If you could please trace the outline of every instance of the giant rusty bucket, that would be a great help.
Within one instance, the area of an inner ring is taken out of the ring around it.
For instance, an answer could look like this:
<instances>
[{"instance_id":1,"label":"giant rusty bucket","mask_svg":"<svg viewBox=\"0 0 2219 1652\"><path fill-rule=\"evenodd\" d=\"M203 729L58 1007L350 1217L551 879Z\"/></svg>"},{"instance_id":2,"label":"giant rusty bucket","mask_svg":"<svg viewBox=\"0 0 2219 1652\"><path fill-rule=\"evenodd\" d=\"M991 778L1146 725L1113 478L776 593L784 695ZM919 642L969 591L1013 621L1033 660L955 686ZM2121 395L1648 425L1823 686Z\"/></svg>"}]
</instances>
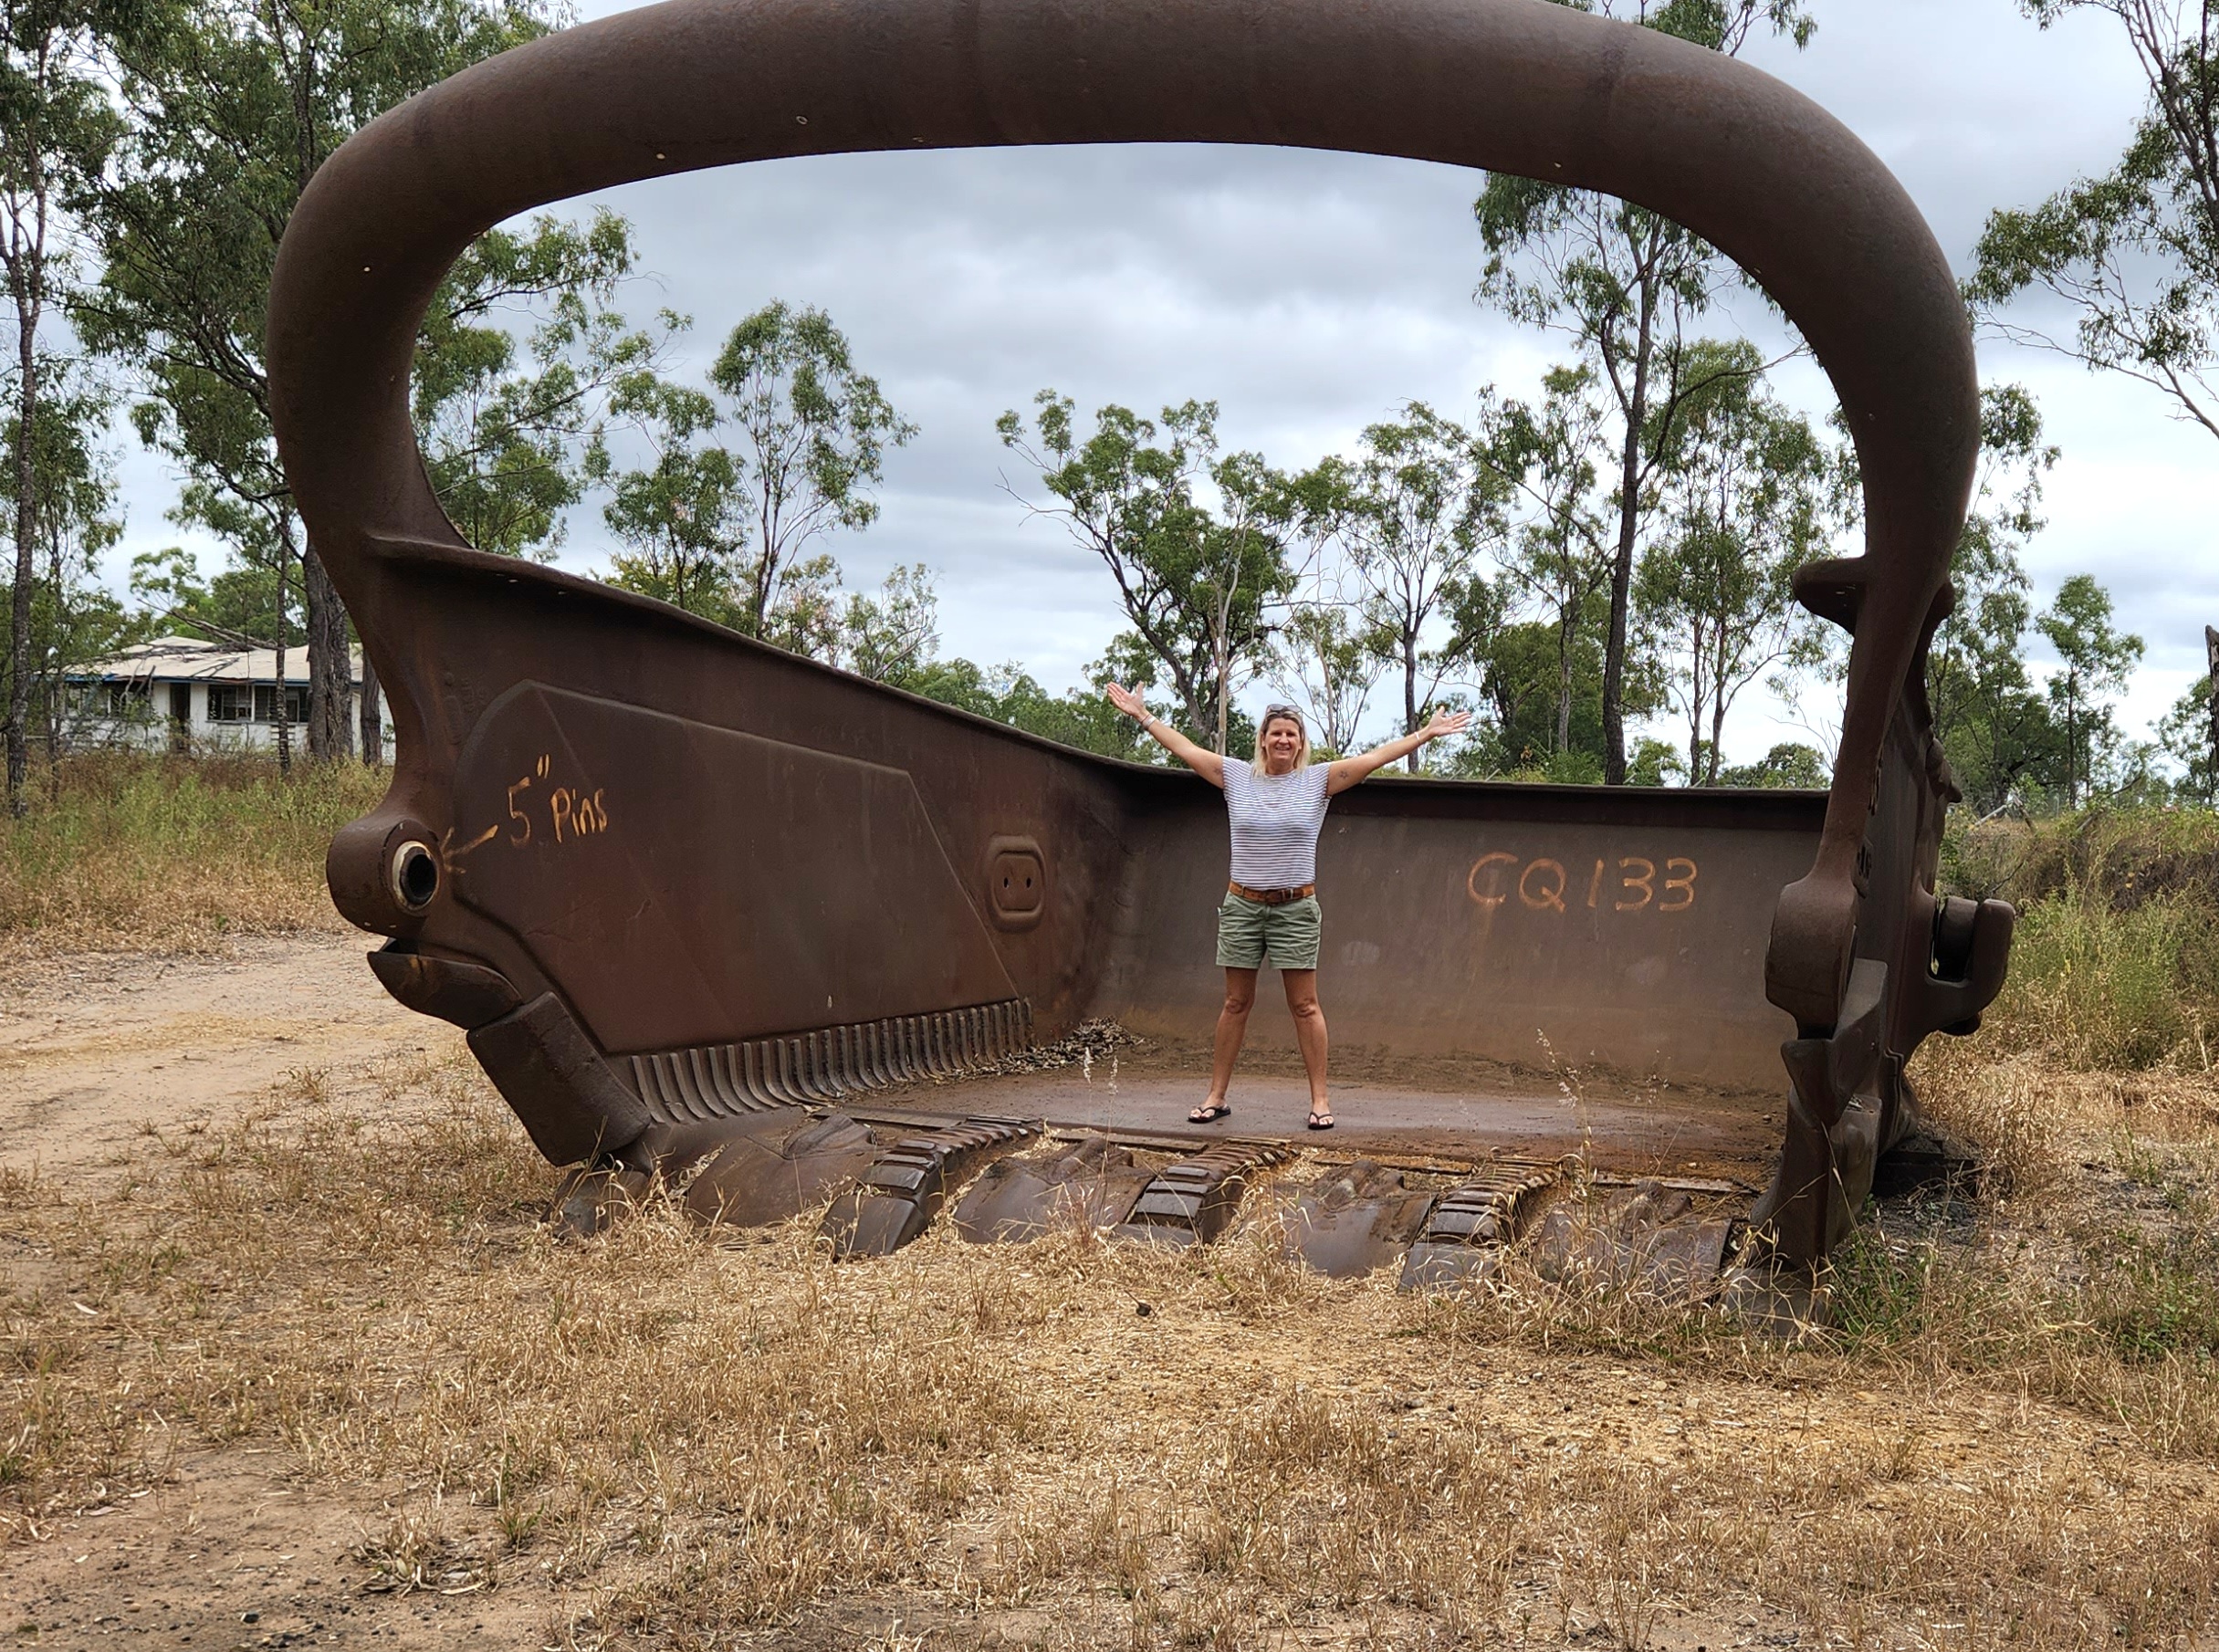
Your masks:
<instances>
[{"instance_id":1,"label":"giant rusty bucket","mask_svg":"<svg viewBox=\"0 0 2219 1652\"><path fill-rule=\"evenodd\" d=\"M1802 330L1838 392L1863 466L1866 552L1805 570L1800 599L1854 633L1845 728L1827 794L1629 790L1377 780L1335 801L1320 852L1328 924L1321 981L1351 1100L1345 1128L1475 1165L1581 1148L1596 1165L1744 1176L1753 1232L1783 1259L1814 1260L1839 1239L1915 1109L1903 1065L1931 1032L1970 1030L2004 978L2011 909L1936 898L1937 844L1953 787L1932 732L1923 674L1974 471L1978 403L1969 326L1945 259L1907 194L1863 143L1806 99L1755 69L1654 32L1530 0L674 0L542 38L471 68L376 120L328 161L298 204L279 256L267 322L275 425L293 493L391 702L399 755L388 797L331 845L330 888L349 920L388 939L371 963L403 1003L455 1022L548 1159L653 1173L743 1150L786 1167L838 1149L842 1110L935 1079L919 1107L991 1119L862 1155L864 1189L908 1190L907 1234L970 1164L1043 1121L1173 1137L1196 1089L1174 1072L1119 1089L985 1072L1094 1017L1192 1051L1217 1010L1209 926L1225 865L1222 800L1198 777L1095 758L789 655L656 602L469 548L435 502L409 423L411 350L433 290L474 235L526 209L639 178L803 154L987 145L1192 141L1335 149L1494 169L1626 197L1693 229L1741 263ZM1238 1154L1222 1148L1157 1175L1147 1196L1201 1220Z\"/></svg>"}]
</instances>

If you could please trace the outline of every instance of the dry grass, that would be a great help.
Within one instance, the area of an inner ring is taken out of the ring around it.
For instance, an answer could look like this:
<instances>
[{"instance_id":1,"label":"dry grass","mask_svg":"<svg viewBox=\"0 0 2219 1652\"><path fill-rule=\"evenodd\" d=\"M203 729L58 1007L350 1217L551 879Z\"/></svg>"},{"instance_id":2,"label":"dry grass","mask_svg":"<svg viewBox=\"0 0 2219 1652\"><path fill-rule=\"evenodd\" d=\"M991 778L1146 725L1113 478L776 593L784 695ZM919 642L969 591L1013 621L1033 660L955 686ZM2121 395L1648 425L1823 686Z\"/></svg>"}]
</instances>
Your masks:
<instances>
[{"instance_id":1,"label":"dry grass","mask_svg":"<svg viewBox=\"0 0 2219 1652\"><path fill-rule=\"evenodd\" d=\"M386 774L354 764L296 768L290 779L280 777L273 761L252 758L157 758L121 752L76 756L33 775L31 810L21 820L0 817L0 946L16 953L124 948L170 953L203 951L236 935L286 933L338 925L321 880L323 854L336 828L372 807L384 789Z\"/></svg>"},{"instance_id":2,"label":"dry grass","mask_svg":"<svg viewBox=\"0 0 2219 1652\"><path fill-rule=\"evenodd\" d=\"M2219 1029L2219 814L2203 810L2091 809L2032 825L2002 820L1952 832L1943 843L1943 880L1952 893L2008 898L2022 911L2009 982L1988 1017L1987 1048L2040 1051L2063 1064L2089 1071L2212 1071Z\"/></svg>"},{"instance_id":3,"label":"dry grass","mask_svg":"<svg viewBox=\"0 0 2219 1652\"><path fill-rule=\"evenodd\" d=\"M21 1177L5 1192L13 1251L37 1263L5 1303L0 1376L0 1542L25 1542L72 1511L163 1480L184 1453L281 1448L299 1476L362 1509L358 1565L382 1593L497 1589L541 1600L555 1645L695 1648L737 1645L749 1630L852 1646L860 1603L884 1644L1198 1647L1549 1643L1809 1633L1868 1646L2200 1645L2219 1623L2219 1500L2202 1492L2219 1448L2211 1359L2060 1230L2026 1223L2021 1194L1971 1225L1961 1208L1896 1219L1848 1256L1834 1283L1842 1329L1795 1348L1754 1339L1742 1322L1614 1295L1568 1296L1519 1274L1488 1297L1408 1299L1378 1281L1335 1284L1291 1267L1268 1220L1203 1254L1163 1255L1067 1231L1031 1247L968 1248L943 1232L884 1262L831 1264L807 1226L715 1239L657 1209L581 1248L556 1245L535 1221L550 1177L471 1072L420 1063L351 1074L304 1071L236 1129L137 1143L125 1194L83 1198ZM2088 1100L2071 1139L2101 1141L2107 1106L2165 1118L2164 1153L2204 1154L2215 1136L2189 1091ZM2019 1242L2077 1258L2084 1281L2012 1262ZM2060 1145L2050 1193L2081 1174Z\"/></svg>"}]
</instances>

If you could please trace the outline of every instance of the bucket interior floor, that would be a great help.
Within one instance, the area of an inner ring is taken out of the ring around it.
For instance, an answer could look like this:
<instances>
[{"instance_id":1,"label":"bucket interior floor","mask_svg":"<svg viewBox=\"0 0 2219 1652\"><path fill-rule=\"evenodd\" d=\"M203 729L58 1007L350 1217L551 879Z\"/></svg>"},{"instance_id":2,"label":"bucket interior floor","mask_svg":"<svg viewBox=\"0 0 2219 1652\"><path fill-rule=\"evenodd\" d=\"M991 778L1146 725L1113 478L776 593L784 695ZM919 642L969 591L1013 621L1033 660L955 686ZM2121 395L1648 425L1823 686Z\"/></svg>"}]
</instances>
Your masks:
<instances>
[{"instance_id":1,"label":"bucket interior floor","mask_svg":"<svg viewBox=\"0 0 2219 1652\"><path fill-rule=\"evenodd\" d=\"M1445 1064L1337 1061L1330 1092L1337 1127L1329 1132L1306 1132L1308 1090L1297 1065L1279 1061L1245 1061L1230 1096L1233 1114L1219 1125L1195 1125L1186 1116L1208 1093L1208 1051L1154 1047L1097 1058L1089 1064L916 1085L871 1097L872 1114L966 1114L1039 1120L1052 1129L1094 1131L1201 1144L1228 1138L1278 1139L1342 1155L1370 1155L1467 1162L1493 1155L1544 1160L1582 1152L1596 1167L1631 1176L1719 1177L1753 1189L1764 1185L1778 1155L1781 1104L1772 1097L1594 1082L1565 1087L1547 1076Z\"/></svg>"}]
</instances>

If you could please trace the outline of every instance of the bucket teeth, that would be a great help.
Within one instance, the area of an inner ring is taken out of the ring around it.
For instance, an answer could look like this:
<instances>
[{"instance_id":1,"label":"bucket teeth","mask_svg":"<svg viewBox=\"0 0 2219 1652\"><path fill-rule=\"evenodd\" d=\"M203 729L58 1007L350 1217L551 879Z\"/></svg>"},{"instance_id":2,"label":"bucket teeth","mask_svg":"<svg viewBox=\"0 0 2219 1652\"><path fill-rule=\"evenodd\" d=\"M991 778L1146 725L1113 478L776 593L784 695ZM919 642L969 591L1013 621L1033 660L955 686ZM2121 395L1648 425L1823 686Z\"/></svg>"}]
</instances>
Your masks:
<instances>
[{"instance_id":1,"label":"bucket teeth","mask_svg":"<svg viewBox=\"0 0 2219 1652\"><path fill-rule=\"evenodd\" d=\"M1207 1244L1220 1235L1234 1218L1251 1175L1293 1157L1293 1149L1278 1143L1228 1142L1167 1166L1146 1185L1125 1221L1114 1229L1117 1237L1180 1248Z\"/></svg>"},{"instance_id":2,"label":"bucket teeth","mask_svg":"<svg viewBox=\"0 0 2219 1652\"><path fill-rule=\"evenodd\" d=\"M1502 1250L1530 1218L1539 1195L1561 1177L1554 1166L1510 1162L1489 1166L1438 1198L1405 1258L1399 1282L1403 1290L1424 1289L1484 1277L1493 1270Z\"/></svg>"},{"instance_id":3,"label":"bucket teeth","mask_svg":"<svg viewBox=\"0 0 2219 1652\"><path fill-rule=\"evenodd\" d=\"M989 1161L1037 1134L1039 1125L1013 1119L970 1118L902 1139L882 1152L853 1189L833 1201L821 1227L838 1258L890 1254L920 1236L931 1224L950 1195Z\"/></svg>"}]
</instances>

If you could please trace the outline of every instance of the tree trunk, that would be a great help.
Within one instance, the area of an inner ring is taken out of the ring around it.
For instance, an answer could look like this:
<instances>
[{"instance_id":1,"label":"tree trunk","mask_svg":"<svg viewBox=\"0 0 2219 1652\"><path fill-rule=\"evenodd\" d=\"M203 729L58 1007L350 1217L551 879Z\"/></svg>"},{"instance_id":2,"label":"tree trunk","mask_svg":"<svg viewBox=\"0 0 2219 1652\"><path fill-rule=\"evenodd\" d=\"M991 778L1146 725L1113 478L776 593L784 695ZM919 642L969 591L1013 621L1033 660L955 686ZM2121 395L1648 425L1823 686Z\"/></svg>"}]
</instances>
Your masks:
<instances>
[{"instance_id":1,"label":"tree trunk","mask_svg":"<svg viewBox=\"0 0 2219 1652\"><path fill-rule=\"evenodd\" d=\"M344 608L317 550L310 545L303 559L309 664L308 748L311 761L335 761L353 754L353 731L349 715L348 695L351 676L347 618Z\"/></svg>"},{"instance_id":2,"label":"tree trunk","mask_svg":"<svg viewBox=\"0 0 2219 1652\"><path fill-rule=\"evenodd\" d=\"M2207 625L2205 629L2209 687L2210 724L2209 735L2212 756L2212 778L2214 797L2219 799L2219 631Z\"/></svg>"},{"instance_id":3,"label":"tree trunk","mask_svg":"<svg viewBox=\"0 0 2219 1652\"><path fill-rule=\"evenodd\" d=\"M288 654L286 615L292 538L289 520L282 525L277 561L274 643L275 674L274 706L276 750L281 774L289 775L291 764L291 730L288 714L287 674Z\"/></svg>"},{"instance_id":4,"label":"tree trunk","mask_svg":"<svg viewBox=\"0 0 2219 1652\"><path fill-rule=\"evenodd\" d=\"M1559 755L1568 752L1574 681L1572 653L1575 635L1570 609L1566 609L1560 622L1560 664L1555 745Z\"/></svg>"},{"instance_id":5,"label":"tree trunk","mask_svg":"<svg viewBox=\"0 0 2219 1652\"><path fill-rule=\"evenodd\" d=\"M1405 674L1405 734L1415 732L1418 726L1415 685L1418 673L1416 632L1407 630L1402 640L1403 661ZM1405 759L1406 773L1418 773L1419 760L1417 751L1413 751Z\"/></svg>"},{"instance_id":6,"label":"tree trunk","mask_svg":"<svg viewBox=\"0 0 2219 1652\"><path fill-rule=\"evenodd\" d=\"M7 699L5 724L7 806L13 815L25 812L24 788L27 766L25 724L29 696L31 627L36 573L37 487L35 448L38 391L36 338L42 306L37 277L25 269L25 258L11 260L11 288L18 317L19 347L15 516L16 553L13 577Z\"/></svg>"},{"instance_id":7,"label":"tree trunk","mask_svg":"<svg viewBox=\"0 0 2219 1652\"><path fill-rule=\"evenodd\" d=\"M377 677L365 652L363 662L360 714L361 758L366 767L382 767L382 723L380 707L380 690Z\"/></svg>"},{"instance_id":8,"label":"tree trunk","mask_svg":"<svg viewBox=\"0 0 2219 1652\"><path fill-rule=\"evenodd\" d=\"M1653 281L1645 270L1638 296L1640 310L1630 390L1620 404L1626 428L1621 453L1619 538L1613 564L1609 623L1602 686L1602 716L1605 741L1605 784L1624 785L1627 772L1623 700L1631 580L1639 528L1640 463L1654 334L1655 289Z\"/></svg>"}]
</instances>

